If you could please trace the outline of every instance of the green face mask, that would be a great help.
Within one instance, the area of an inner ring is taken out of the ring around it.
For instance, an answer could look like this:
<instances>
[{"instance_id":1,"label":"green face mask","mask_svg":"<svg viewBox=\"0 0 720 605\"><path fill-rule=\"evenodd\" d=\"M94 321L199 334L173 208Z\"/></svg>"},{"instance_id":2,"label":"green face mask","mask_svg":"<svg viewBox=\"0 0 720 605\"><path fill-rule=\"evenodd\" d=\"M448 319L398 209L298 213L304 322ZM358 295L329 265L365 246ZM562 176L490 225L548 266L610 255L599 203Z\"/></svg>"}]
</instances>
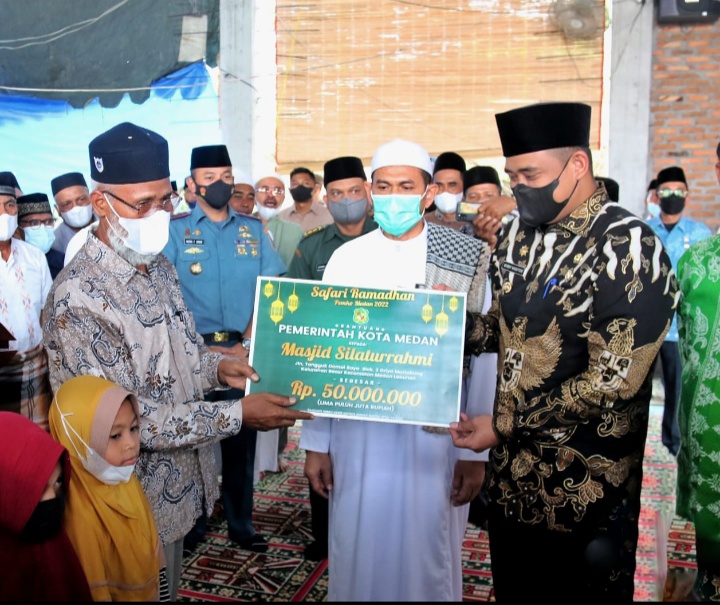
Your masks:
<instances>
[{"instance_id":1,"label":"green face mask","mask_svg":"<svg viewBox=\"0 0 720 605\"><path fill-rule=\"evenodd\" d=\"M408 231L420 221L424 213L420 211L421 201L427 191L422 194L392 194L388 195L372 194L374 210L374 218L382 230L392 236L399 237Z\"/></svg>"}]
</instances>

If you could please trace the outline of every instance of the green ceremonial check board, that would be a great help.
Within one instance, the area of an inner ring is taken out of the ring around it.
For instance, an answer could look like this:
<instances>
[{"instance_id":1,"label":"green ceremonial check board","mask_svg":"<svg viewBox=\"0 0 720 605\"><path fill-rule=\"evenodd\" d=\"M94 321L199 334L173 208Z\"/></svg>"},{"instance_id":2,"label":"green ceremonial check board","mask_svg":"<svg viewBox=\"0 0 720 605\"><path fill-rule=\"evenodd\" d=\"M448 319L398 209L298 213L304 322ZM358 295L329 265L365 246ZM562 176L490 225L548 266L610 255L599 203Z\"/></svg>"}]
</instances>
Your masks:
<instances>
[{"instance_id":1,"label":"green ceremonial check board","mask_svg":"<svg viewBox=\"0 0 720 605\"><path fill-rule=\"evenodd\" d=\"M427 289L415 290L359 288L306 280L259 277L256 290L250 363L261 377L258 383L248 382L247 393L268 392L297 397L295 408L320 416L446 427L459 419L466 301L465 294Z\"/></svg>"}]
</instances>

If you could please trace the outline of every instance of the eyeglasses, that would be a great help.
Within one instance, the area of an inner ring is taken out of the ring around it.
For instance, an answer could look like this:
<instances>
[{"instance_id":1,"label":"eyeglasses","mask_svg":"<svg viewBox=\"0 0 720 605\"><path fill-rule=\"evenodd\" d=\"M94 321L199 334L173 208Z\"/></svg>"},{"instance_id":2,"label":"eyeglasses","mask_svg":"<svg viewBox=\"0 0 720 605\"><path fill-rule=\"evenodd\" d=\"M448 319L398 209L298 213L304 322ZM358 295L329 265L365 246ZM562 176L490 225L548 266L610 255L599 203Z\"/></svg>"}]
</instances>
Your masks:
<instances>
[{"instance_id":1,"label":"eyeglasses","mask_svg":"<svg viewBox=\"0 0 720 605\"><path fill-rule=\"evenodd\" d=\"M180 202L181 198L173 194L167 196L161 200L151 200L143 201L135 205L126 201L109 191L102 191L103 194L107 194L114 198L128 207L134 210L140 215L148 214L152 208L159 209L168 212L172 212L176 209Z\"/></svg>"},{"instance_id":2,"label":"eyeglasses","mask_svg":"<svg viewBox=\"0 0 720 605\"><path fill-rule=\"evenodd\" d=\"M55 218L49 218L42 220L37 219L25 220L20 219L19 223L21 227L26 228L33 228L43 226L49 227L53 227L55 223Z\"/></svg>"},{"instance_id":3,"label":"eyeglasses","mask_svg":"<svg viewBox=\"0 0 720 605\"><path fill-rule=\"evenodd\" d=\"M276 187L272 188L265 186L263 186L256 189L256 192L265 194L270 193L277 196L284 195L285 191L283 187Z\"/></svg>"},{"instance_id":4,"label":"eyeglasses","mask_svg":"<svg viewBox=\"0 0 720 605\"><path fill-rule=\"evenodd\" d=\"M676 189L675 190L666 188L664 189L660 189L656 192L659 198L666 198L672 195L676 195L679 197L685 198L688 194L688 190Z\"/></svg>"}]
</instances>

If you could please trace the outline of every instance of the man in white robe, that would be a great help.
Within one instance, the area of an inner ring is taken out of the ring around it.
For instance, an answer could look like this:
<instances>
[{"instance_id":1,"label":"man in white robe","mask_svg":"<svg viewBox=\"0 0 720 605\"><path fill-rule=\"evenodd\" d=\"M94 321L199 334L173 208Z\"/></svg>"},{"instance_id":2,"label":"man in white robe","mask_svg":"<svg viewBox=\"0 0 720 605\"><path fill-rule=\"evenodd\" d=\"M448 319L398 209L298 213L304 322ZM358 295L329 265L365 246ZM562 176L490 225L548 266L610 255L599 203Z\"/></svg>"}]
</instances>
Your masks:
<instances>
[{"instance_id":1,"label":"man in white robe","mask_svg":"<svg viewBox=\"0 0 720 605\"><path fill-rule=\"evenodd\" d=\"M468 517L468 504L481 488L481 457L455 448L446 430L419 426L343 419L316 418L303 424L300 445L307 452L305 472L314 490L330 499L329 532L329 601L462 601L461 545ZM332 256L323 274L323 283L381 288L433 288L467 292L468 310L483 306L489 250L486 243L443 226L424 222L423 213L432 203L438 186L431 184L431 160L426 150L414 143L397 139L380 147L371 161L372 183L368 185L378 229L344 244Z\"/></svg>"}]
</instances>

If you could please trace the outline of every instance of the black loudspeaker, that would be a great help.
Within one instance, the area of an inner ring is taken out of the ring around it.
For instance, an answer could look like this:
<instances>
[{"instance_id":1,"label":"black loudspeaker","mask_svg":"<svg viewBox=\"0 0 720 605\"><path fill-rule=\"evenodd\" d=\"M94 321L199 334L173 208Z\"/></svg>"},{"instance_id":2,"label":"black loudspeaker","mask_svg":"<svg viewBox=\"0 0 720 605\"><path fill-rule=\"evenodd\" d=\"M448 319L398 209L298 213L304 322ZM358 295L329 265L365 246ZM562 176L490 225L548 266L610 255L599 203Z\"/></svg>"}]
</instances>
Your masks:
<instances>
[{"instance_id":1,"label":"black loudspeaker","mask_svg":"<svg viewBox=\"0 0 720 605\"><path fill-rule=\"evenodd\" d=\"M720 0L657 0L657 23L661 25L664 24L694 24L711 23L717 20L720 15Z\"/></svg>"}]
</instances>

